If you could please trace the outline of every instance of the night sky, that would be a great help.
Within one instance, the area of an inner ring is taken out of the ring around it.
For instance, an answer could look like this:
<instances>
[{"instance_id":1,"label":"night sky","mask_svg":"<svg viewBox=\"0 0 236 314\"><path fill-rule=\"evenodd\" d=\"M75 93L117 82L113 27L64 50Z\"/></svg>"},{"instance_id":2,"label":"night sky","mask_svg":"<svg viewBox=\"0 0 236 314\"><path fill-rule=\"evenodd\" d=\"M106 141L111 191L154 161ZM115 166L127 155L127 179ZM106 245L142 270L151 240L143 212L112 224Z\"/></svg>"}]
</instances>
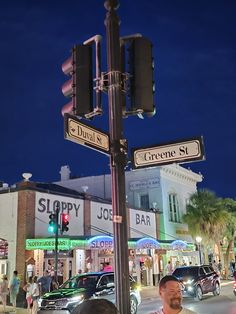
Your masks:
<instances>
[{"instance_id":1,"label":"night sky","mask_svg":"<svg viewBox=\"0 0 236 314\"><path fill-rule=\"evenodd\" d=\"M140 33L152 41L155 64L155 83L156 87L155 100L157 114L152 118L140 119L135 116L124 120L124 134L128 141L129 148L153 145L200 136L204 137L206 160L183 165L203 174L205 180L198 186L214 191L218 196L236 198L235 182L236 134L236 0L121 0L118 12L121 21L120 36ZM106 72L106 41L104 21L106 12L103 0L60 0L56 1L38 0L9 0L0 2L0 87L1 103L0 126L0 180L11 185L22 180L22 172L32 172L32 181L51 182L60 180L59 170L62 165L69 165L74 176L96 175L110 172L108 156L64 139L63 118L60 110L68 101L61 92L61 87L68 78L61 72L61 64L69 57L72 46L83 42L98 33L103 36L102 49L103 61L102 70ZM107 95L103 94L104 115L88 123L108 132L108 118Z\"/></svg>"}]
</instances>

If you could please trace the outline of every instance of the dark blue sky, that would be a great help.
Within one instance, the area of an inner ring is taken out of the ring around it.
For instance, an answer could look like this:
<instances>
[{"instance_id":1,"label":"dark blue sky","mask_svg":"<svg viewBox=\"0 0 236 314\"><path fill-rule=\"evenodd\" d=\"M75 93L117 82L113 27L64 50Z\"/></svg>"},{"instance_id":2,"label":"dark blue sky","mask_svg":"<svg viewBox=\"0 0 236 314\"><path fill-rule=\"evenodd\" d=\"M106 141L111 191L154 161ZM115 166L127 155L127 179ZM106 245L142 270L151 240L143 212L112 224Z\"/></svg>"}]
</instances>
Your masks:
<instances>
[{"instance_id":1,"label":"dark blue sky","mask_svg":"<svg viewBox=\"0 0 236 314\"><path fill-rule=\"evenodd\" d=\"M204 182L198 187L205 187L215 191L218 196L235 198L236 150L235 144L236 132L235 122L236 115L236 1L232 0L136 0L121 0L118 14L121 20L120 36L139 33L153 41L154 48L156 93L155 98L157 113L153 118L140 119L136 117L130 117L124 121L124 131L130 147L139 147L188 138L203 135L207 160L184 165L204 175ZM0 83L1 103L0 126L0 180L11 184L21 181L23 172L29 172L33 174L32 180L47 182L59 180L59 172L61 165L69 164L73 175L89 175L109 173L109 160L107 156L64 139L63 128L63 119L60 112L63 105L68 102L61 92L61 87L66 78L61 71L61 65L70 54L70 50L74 44L81 43L96 34L103 35L103 54L105 58L105 30L104 21L106 12L103 0L89 0L85 1L73 0L44 1L40 0L9 0L0 2ZM104 116L91 121L91 125L108 131L107 117L108 113L106 95L104 95ZM103 71L107 70L104 62Z\"/></svg>"}]
</instances>

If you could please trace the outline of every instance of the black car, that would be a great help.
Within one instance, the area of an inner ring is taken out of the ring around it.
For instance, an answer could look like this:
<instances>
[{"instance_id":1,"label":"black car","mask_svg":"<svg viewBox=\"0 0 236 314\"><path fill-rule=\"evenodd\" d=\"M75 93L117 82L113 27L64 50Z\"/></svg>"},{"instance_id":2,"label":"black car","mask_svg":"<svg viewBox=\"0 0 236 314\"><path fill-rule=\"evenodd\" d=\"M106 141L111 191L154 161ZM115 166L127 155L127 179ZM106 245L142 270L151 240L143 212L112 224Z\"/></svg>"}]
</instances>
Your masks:
<instances>
[{"instance_id":1,"label":"black car","mask_svg":"<svg viewBox=\"0 0 236 314\"><path fill-rule=\"evenodd\" d=\"M179 267L174 270L173 275L178 278L183 285L183 295L193 296L196 300L202 300L203 295L207 293L212 292L215 296L220 294L220 278L219 276L210 265L203 265L199 266L187 266Z\"/></svg>"},{"instance_id":2,"label":"black car","mask_svg":"<svg viewBox=\"0 0 236 314\"><path fill-rule=\"evenodd\" d=\"M107 299L115 304L115 297L114 272L93 272L74 276L68 280L58 289L48 293L42 296L39 300L39 312L43 314L52 314L56 313L63 314L69 314L75 307L86 299L95 298L103 298ZM130 275L130 290L131 310L131 314L136 314L138 306L141 302L139 287L134 279Z\"/></svg>"}]
</instances>

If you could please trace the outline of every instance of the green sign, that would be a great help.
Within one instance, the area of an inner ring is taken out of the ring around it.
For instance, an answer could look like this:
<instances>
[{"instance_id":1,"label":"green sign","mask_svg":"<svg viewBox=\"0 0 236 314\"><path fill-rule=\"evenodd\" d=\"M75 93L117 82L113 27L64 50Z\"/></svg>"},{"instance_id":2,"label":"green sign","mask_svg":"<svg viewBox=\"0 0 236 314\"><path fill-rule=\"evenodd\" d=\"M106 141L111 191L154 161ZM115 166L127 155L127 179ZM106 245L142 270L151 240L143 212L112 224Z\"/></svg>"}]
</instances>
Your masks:
<instances>
[{"instance_id":1,"label":"green sign","mask_svg":"<svg viewBox=\"0 0 236 314\"><path fill-rule=\"evenodd\" d=\"M44 250L51 250L55 249L55 239L53 238L49 239L27 239L26 242L26 250L35 250L39 249ZM71 243L70 239L60 238L58 240L58 249L61 250L69 250L71 249L70 245Z\"/></svg>"}]
</instances>

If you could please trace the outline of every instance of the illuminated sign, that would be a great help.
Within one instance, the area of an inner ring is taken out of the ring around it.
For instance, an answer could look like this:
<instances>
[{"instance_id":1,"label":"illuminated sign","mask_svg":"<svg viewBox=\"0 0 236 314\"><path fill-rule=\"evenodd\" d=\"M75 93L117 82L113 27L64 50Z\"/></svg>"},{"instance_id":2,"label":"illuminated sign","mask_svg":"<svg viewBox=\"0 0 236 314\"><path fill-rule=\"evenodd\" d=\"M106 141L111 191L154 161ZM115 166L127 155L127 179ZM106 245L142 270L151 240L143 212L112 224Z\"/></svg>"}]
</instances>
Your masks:
<instances>
[{"instance_id":1,"label":"illuminated sign","mask_svg":"<svg viewBox=\"0 0 236 314\"><path fill-rule=\"evenodd\" d=\"M187 243L181 240L176 240L171 243L171 248L174 250L181 250L186 249L187 245Z\"/></svg>"},{"instance_id":2,"label":"illuminated sign","mask_svg":"<svg viewBox=\"0 0 236 314\"><path fill-rule=\"evenodd\" d=\"M55 248L55 239L51 238L49 239L27 239L26 242L26 250L35 250L39 249L44 250L54 250ZM70 244L70 239L59 238L58 241L58 249L63 250L69 250L71 249Z\"/></svg>"},{"instance_id":3,"label":"illuminated sign","mask_svg":"<svg viewBox=\"0 0 236 314\"><path fill-rule=\"evenodd\" d=\"M86 247L88 249L96 249L100 250L105 249L112 249L113 247L113 238L110 236L97 236L95 237L94 237L89 240L88 241Z\"/></svg>"},{"instance_id":4,"label":"illuminated sign","mask_svg":"<svg viewBox=\"0 0 236 314\"><path fill-rule=\"evenodd\" d=\"M139 249L159 249L161 247L159 242L157 240L150 238L143 238L139 240L138 240L136 244L136 248Z\"/></svg>"}]
</instances>

